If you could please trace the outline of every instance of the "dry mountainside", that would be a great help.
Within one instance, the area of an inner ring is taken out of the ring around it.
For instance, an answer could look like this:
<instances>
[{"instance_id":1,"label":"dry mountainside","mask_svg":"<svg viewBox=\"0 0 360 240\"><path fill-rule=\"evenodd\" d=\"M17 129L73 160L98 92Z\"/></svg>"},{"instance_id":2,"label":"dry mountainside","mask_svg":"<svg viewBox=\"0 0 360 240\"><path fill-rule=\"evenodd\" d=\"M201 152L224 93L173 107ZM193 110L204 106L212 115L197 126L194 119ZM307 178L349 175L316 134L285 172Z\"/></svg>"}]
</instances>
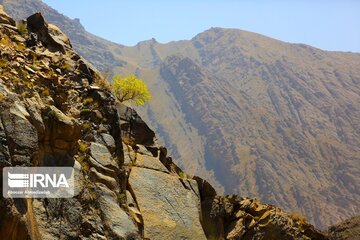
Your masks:
<instances>
[{"instance_id":1,"label":"dry mountainside","mask_svg":"<svg viewBox=\"0 0 360 240\"><path fill-rule=\"evenodd\" d=\"M100 69L109 68L124 75L135 73L146 81L154 97L147 108L138 109L139 114L158 134L159 141L169 147L169 152L188 173L201 176L209 181L219 192L236 193L242 196L258 197L261 201L277 205L284 209L305 215L308 221L320 228L325 228L360 213L360 92L360 54L324 51L306 45L286 43L257 34L234 29L213 28L199 34L190 40L160 44L154 39L141 42L132 47L118 45L87 33L78 20L72 20L57 12L38 0L1 1L12 17L23 18L37 11L42 11L48 21L53 22L69 35L75 50Z\"/></svg>"},{"instance_id":2,"label":"dry mountainside","mask_svg":"<svg viewBox=\"0 0 360 240\"><path fill-rule=\"evenodd\" d=\"M356 217L352 218L340 223L337 225L330 228L329 227L329 232L330 240L355 240L359 239L360 233L360 215Z\"/></svg>"},{"instance_id":3,"label":"dry mountainside","mask_svg":"<svg viewBox=\"0 0 360 240\"><path fill-rule=\"evenodd\" d=\"M103 79L73 51L68 37L55 26L47 23L39 12L17 24L2 9L0 4L0 170L7 166L71 166L79 171L75 179L76 197L67 199L24 199L0 198L0 239L12 240L93 239L152 239L196 240L207 239L264 239L268 240L289 239L328 239L325 235L306 222L301 216L286 213L274 206L261 204L257 199L245 198L238 196L219 196L211 185L203 179L185 174L168 156L166 148L158 146L155 140L155 134L137 114L134 110L118 102L106 87L102 87Z\"/></svg>"}]
</instances>

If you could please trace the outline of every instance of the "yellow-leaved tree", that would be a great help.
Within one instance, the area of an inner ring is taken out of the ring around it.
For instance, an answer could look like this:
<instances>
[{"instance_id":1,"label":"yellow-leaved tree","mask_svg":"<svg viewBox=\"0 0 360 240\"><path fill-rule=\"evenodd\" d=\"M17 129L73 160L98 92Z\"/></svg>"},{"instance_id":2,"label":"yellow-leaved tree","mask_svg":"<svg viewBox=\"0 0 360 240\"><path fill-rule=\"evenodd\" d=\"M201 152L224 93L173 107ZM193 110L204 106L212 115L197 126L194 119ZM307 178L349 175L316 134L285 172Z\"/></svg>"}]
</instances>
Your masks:
<instances>
[{"instance_id":1,"label":"yellow-leaved tree","mask_svg":"<svg viewBox=\"0 0 360 240\"><path fill-rule=\"evenodd\" d=\"M113 92L120 102L124 102L128 101L138 106L143 106L147 101L151 99L151 95L148 90L147 86L143 80L138 78L134 75L123 77L117 74L113 76L113 80L112 89Z\"/></svg>"}]
</instances>

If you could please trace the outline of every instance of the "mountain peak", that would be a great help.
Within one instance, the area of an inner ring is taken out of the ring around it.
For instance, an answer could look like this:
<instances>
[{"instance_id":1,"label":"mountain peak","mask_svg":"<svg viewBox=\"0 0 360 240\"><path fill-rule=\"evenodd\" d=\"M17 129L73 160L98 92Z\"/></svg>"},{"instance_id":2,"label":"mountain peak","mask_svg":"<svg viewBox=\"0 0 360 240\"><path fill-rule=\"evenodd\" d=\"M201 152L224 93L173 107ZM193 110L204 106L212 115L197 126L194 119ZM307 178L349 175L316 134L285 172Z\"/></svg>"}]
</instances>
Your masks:
<instances>
[{"instance_id":1,"label":"mountain peak","mask_svg":"<svg viewBox=\"0 0 360 240\"><path fill-rule=\"evenodd\" d=\"M138 42L136 45L137 47L146 46L151 46L155 44L158 44L157 40L154 38L152 38L150 39Z\"/></svg>"}]
</instances>

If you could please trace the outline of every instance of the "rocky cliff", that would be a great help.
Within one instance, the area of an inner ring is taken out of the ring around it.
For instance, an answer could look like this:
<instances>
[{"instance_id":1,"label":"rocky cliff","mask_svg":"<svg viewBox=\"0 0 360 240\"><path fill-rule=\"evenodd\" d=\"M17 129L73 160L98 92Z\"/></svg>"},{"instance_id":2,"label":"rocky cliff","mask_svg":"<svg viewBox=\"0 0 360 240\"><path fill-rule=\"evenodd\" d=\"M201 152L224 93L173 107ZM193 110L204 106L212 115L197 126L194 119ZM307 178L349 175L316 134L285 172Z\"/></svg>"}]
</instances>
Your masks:
<instances>
[{"instance_id":1,"label":"rocky cliff","mask_svg":"<svg viewBox=\"0 0 360 240\"><path fill-rule=\"evenodd\" d=\"M154 133L137 114L134 110L118 102L107 88L103 80L90 65L72 50L69 39L55 26L46 23L40 12L17 24L0 7L0 167L11 166L72 166L81 172L76 179L77 195L70 199L22 199L0 198L0 239L197 239L328 239L325 235L306 222L303 217L286 213L274 206L261 204L258 200L236 196L218 196L214 189L206 180L186 174L174 164L166 149L157 145Z\"/></svg>"}]
</instances>

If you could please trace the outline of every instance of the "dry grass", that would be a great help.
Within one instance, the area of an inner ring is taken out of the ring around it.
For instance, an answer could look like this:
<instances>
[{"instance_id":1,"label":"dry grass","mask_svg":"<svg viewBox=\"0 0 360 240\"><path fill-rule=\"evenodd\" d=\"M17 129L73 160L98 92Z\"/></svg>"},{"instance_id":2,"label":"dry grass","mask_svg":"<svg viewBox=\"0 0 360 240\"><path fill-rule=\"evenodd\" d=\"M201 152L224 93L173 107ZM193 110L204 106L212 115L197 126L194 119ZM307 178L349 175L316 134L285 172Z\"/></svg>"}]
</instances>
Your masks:
<instances>
[{"instance_id":1,"label":"dry grass","mask_svg":"<svg viewBox=\"0 0 360 240\"><path fill-rule=\"evenodd\" d=\"M298 222L300 224L305 224L307 222L305 217L302 215L297 213L291 212L289 215L292 220Z\"/></svg>"},{"instance_id":2,"label":"dry grass","mask_svg":"<svg viewBox=\"0 0 360 240\"><path fill-rule=\"evenodd\" d=\"M20 34L20 35L24 36L26 35L28 31L27 29L27 25L21 22L22 23L18 23L16 27L17 27L17 29Z\"/></svg>"}]
</instances>

